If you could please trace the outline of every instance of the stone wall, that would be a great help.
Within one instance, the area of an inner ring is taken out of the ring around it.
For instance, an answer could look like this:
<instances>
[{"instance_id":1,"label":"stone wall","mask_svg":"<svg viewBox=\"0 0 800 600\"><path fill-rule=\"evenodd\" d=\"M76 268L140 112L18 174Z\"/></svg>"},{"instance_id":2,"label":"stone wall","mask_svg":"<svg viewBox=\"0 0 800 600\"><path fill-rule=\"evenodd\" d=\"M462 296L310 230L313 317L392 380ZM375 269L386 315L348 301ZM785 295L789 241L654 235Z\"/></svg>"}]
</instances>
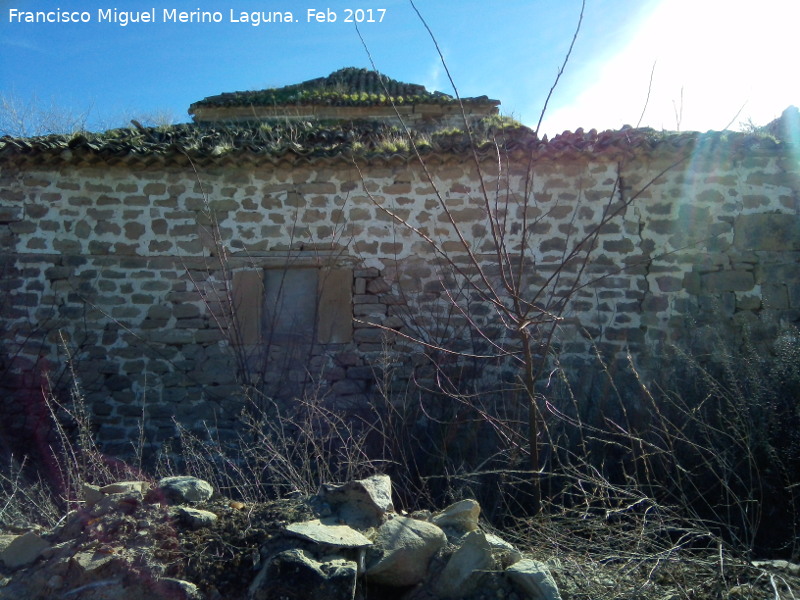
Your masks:
<instances>
[{"instance_id":1,"label":"stone wall","mask_svg":"<svg viewBox=\"0 0 800 600\"><path fill-rule=\"evenodd\" d=\"M412 160L389 156L355 165L350 159L222 161L196 167L160 161L81 162L66 156L43 165L27 160L6 161L0 172L0 244L2 248L2 394L6 431L34 430L43 417L41 390L45 374L55 388L70 380L73 368L103 438L112 450L124 452L144 413L148 437L156 444L175 437L175 421L198 430L209 424L230 436L245 405L242 382L269 396L322 395L357 410L388 369L396 379L409 380L415 367L425 366L425 350L404 336L421 337L432 345L473 351L477 347L465 324L463 308L499 342L511 334L465 282L479 265L495 282L499 276L488 211L503 215L502 246L513 259L526 239L525 284L531 295L545 287L555 300L577 277L579 285L564 308L556 344L564 357L585 357L596 348L610 357L657 351L661 344L686 341L702 326L739 341L745 328L767 344L781 326L797 325L800 317L800 168L790 145L755 139L744 145L713 136L653 150L550 152L529 164L529 155L511 155L501 169L491 157L480 164L484 186L468 153L435 156L426 161L433 180ZM554 285L544 283L578 242L589 235L594 248L588 262L580 261ZM286 298L280 313L264 298ZM597 224L617 210L595 236Z\"/></svg>"},{"instance_id":2,"label":"stone wall","mask_svg":"<svg viewBox=\"0 0 800 600\"><path fill-rule=\"evenodd\" d=\"M278 106L254 106L250 104L239 106L205 106L193 108L193 121L200 123L238 122L245 123L250 122L254 119L262 120L279 119L290 122L304 122L321 120L350 122L359 120L386 123L401 127L406 126L413 129L433 131L444 128L462 129L465 116L473 123L483 117L498 114L497 106L487 99L486 103L464 104L464 110L457 104L419 104L388 106L351 106L313 105L288 107L284 105Z\"/></svg>"}]
</instances>

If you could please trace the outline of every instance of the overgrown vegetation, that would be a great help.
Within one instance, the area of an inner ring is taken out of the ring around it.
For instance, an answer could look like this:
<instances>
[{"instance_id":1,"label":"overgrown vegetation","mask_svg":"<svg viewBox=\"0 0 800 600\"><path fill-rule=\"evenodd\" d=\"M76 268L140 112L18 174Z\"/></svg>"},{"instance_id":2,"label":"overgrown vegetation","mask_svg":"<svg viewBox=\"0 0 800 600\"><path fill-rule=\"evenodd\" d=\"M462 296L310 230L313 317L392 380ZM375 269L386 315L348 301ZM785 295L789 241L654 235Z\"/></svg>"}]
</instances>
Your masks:
<instances>
[{"instance_id":1,"label":"overgrown vegetation","mask_svg":"<svg viewBox=\"0 0 800 600\"><path fill-rule=\"evenodd\" d=\"M451 96L440 92L430 92L420 85L401 82L369 70L350 67L341 69L327 76L283 87L256 91L226 93L209 97L192 105L189 113L193 113L196 107L241 106L283 106L317 104L336 106L388 106L420 103L433 104L457 104L457 100ZM487 98L466 99L466 101L485 102Z\"/></svg>"},{"instance_id":2,"label":"overgrown vegetation","mask_svg":"<svg viewBox=\"0 0 800 600\"><path fill-rule=\"evenodd\" d=\"M750 597L732 593L755 557L800 558L800 408L800 333L791 327L780 331L768 355L748 344L736 349L720 343L710 357L693 355L691 348L670 347L661 359L663 380L649 381L639 375L636 355L623 365L608 365L600 351L591 369L605 379L588 387L574 380L574 370L561 366L555 342L569 298L586 284L585 275L599 231L638 199L636 192L621 199L615 182L595 227L581 235L566 234L562 259L543 279L532 281L528 275L536 265L536 225L549 215L532 211L532 167L520 196L501 185L490 186L477 150L488 145L495 149L500 172L507 165L503 135L531 136L515 123L497 118L430 136L390 127L359 138L348 128L327 129L306 123L222 131L202 149L221 152L227 139L281 145L296 143L327 148L347 144L356 157L372 152L401 152L414 155L433 186L424 161L426 149L451 137L468 142L482 184L493 270L473 251L437 189L436 196L460 246L460 257L386 209L395 222L428 241L440 262L452 314L467 318L474 344L466 351L458 347L461 338L432 344L422 331L410 338L425 348L437 386L395 389L389 348L385 363L372 365L380 380L370 404L355 412L332 408L313 387L289 409L262 392L257 372L241 378L246 405L236 439L221 439L211 426L204 436L175 424L180 436L155 464L145 466L142 435L130 464L108 458L96 446L95 433L69 349L65 346L71 385L64 399L45 389L52 430L47 454L39 457L40 476L32 474L27 457L8 457L0 474L0 525L16 531L35 523L52 527L67 510L82 503L82 484L187 472L209 480L225 494L252 504L295 494L313 494L323 482L355 478L379 471L392 473L405 509L427 508L468 496L480 498L485 516L528 550L576 564L578 574L601 568L615 579L606 589L577 590L574 597L645 597L659 579L670 578L686 597ZM118 130L105 133L101 143L139 143L143 149L161 148L197 133L195 125L148 130ZM486 363L504 361L514 367L514 378L495 381L495 388L479 391L451 357ZM698 590L676 566L677 561L698 566L708 589ZM775 598L795 598L790 583L770 580ZM495 323L470 312L477 300L494 308ZM232 297L227 293L223 329L235 333ZM234 361L244 375L254 364L246 355Z\"/></svg>"},{"instance_id":3,"label":"overgrown vegetation","mask_svg":"<svg viewBox=\"0 0 800 600\"><path fill-rule=\"evenodd\" d=\"M92 106L80 110L68 108L53 99L45 101L34 95L29 98L23 98L12 92L0 94L0 137L25 138L44 136L66 136L67 138L86 133L90 127L95 130L107 130L125 124L135 124L139 127L163 127L176 121L175 115L167 111L155 111L147 113L140 111L122 111L117 114L101 119L92 118Z\"/></svg>"},{"instance_id":4,"label":"overgrown vegetation","mask_svg":"<svg viewBox=\"0 0 800 600\"><path fill-rule=\"evenodd\" d=\"M178 427L180 438L159 463L144 471L101 454L93 440L93 429L76 379L69 399L61 404L49 397L54 433L46 470L36 478L24 459L5 461L0 485L3 495L0 516L3 530L21 531L34 524L51 527L82 500L82 484L190 473L210 481L225 495L253 505L280 497L313 494L322 482L347 480L377 472L392 473L403 509L427 508L465 497L480 498L485 517L508 537L540 558L572 565L559 583L578 597L609 598L646 598L665 587L688 590L697 598L725 597L734 590L751 590L742 598L757 597L768 583L775 586L774 598L794 598L794 582L748 562L755 558L798 558L800 449L796 400L800 387L800 335L792 329L781 332L770 356L760 355L752 348L715 354L720 359L712 364L673 347L662 383L647 385L638 379L633 357L624 373L602 364L608 394L588 396L575 390L566 371L557 371L558 382L544 392L542 430L550 450L549 469L542 472L543 503L538 515L529 515L528 471L514 468L507 457L485 456L483 466L459 462L450 421L419 426L420 408L407 398L380 396L358 416L330 408L323 397L308 395L290 413L276 403L249 407L243 414L238 440L221 440L211 429L203 436ZM461 437L485 432L487 423L476 414L456 430Z\"/></svg>"}]
</instances>

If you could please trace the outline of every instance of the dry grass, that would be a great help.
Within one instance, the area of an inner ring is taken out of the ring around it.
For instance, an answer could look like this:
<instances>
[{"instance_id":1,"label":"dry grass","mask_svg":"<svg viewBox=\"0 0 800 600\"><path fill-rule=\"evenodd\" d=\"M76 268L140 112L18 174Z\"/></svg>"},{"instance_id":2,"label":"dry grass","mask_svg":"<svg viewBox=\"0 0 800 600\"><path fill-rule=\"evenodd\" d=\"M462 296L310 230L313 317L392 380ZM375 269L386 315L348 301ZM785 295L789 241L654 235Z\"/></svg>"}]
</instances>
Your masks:
<instances>
[{"instance_id":1,"label":"dry grass","mask_svg":"<svg viewBox=\"0 0 800 600\"><path fill-rule=\"evenodd\" d=\"M798 389L797 339L791 331L781 334L770 357L728 353L714 366L675 352L675 364L694 374L692 389L679 396L677 390L639 382L650 420L639 424L623 407L607 403L605 412L591 421L565 376L560 396L549 397L546 434L554 450L540 476L547 494L540 513L529 514L530 476L507 452L488 456L471 472L462 458L444 456L446 445L429 431L423 435L413 424L425 415L413 409L413 397L392 398L389 374L379 387L387 393L358 416L334 408L318 393L296 401L292 410L261 397L244 412L238 439L221 441L210 428L203 438L180 428L179 445L164 454L153 475L190 473L211 481L223 494L257 504L273 498L314 494L322 482L354 479L377 471L393 473L400 495L417 497L418 507L435 508L464 496L480 497L486 515L503 536L550 565L565 597L577 598L771 598L786 600L800 597L798 576L773 564L750 562L769 550L791 559L797 557L795 492L798 469L793 439L783 435L797 396L785 396ZM94 442L90 416L76 379L65 403L48 394L53 424L50 481L30 476L27 460L6 462L0 476L0 519L3 529L14 531L35 524L50 528L81 499L81 484L148 476L104 456ZM792 534L767 549L763 534L778 527ZM618 380L614 386L622 403L630 386ZM783 508L778 521L765 508L776 506Z\"/></svg>"}]
</instances>

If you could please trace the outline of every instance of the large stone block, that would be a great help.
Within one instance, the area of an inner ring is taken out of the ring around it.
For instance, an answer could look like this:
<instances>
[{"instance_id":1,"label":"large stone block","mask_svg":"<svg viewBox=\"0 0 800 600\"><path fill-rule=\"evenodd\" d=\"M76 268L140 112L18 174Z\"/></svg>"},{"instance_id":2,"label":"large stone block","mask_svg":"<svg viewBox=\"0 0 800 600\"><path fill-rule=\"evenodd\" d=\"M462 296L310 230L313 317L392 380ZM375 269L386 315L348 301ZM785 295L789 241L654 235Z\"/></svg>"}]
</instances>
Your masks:
<instances>
[{"instance_id":1,"label":"large stone block","mask_svg":"<svg viewBox=\"0 0 800 600\"><path fill-rule=\"evenodd\" d=\"M511 566L505 571L508 577L529 600L562 600L556 584L548 568L544 563L531 559L523 559Z\"/></svg>"},{"instance_id":2,"label":"large stone block","mask_svg":"<svg viewBox=\"0 0 800 600\"><path fill-rule=\"evenodd\" d=\"M494 563L492 548L483 532L477 531L471 531L461 541L461 545L450 557L439 577L434 588L441 598L463 598L470 594L479 584L486 573L493 569Z\"/></svg>"},{"instance_id":3,"label":"large stone block","mask_svg":"<svg viewBox=\"0 0 800 600\"><path fill-rule=\"evenodd\" d=\"M785 309L789 308L789 297L787 287L784 283L773 283L771 284L764 284L762 287L762 300L764 308L775 309Z\"/></svg>"},{"instance_id":4,"label":"large stone block","mask_svg":"<svg viewBox=\"0 0 800 600\"><path fill-rule=\"evenodd\" d=\"M701 275L701 284L704 291L712 293L735 291L747 291L752 289L756 283L753 272L737 270L738 271L721 271L709 273Z\"/></svg>"},{"instance_id":5,"label":"large stone block","mask_svg":"<svg viewBox=\"0 0 800 600\"><path fill-rule=\"evenodd\" d=\"M256 578L250 586L248 597L254 600L274 600L285 598L295 600L310 598L326 598L330 600L351 600L355 595L358 569L356 563L338 557L325 561L316 560L308 551L300 549L292 549L275 554L267 560Z\"/></svg>"},{"instance_id":6,"label":"large stone block","mask_svg":"<svg viewBox=\"0 0 800 600\"><path fill-rule=\"evenodd\" d=\"M33 531L30 531L13 539L0 553L0 561L7 567L13 569L33 563L40 555L44 549L48 548L50 544Z\"/></svg>"},{"instance_id":7,"label":"large stone block","mask_svg":"<svg viewBox=\"0 0 800 600\"><path fill-rule=\"evenodd\" d=\"M734 245L738 250L784 251L788 252L800 250L800 216L792 214L760 213L756 214L739 215L735 220L734 229Z\"/></svg>"},{"instance_id":8,"label":"large stone block","mask_svg":"<svg viewBox=\"0 0 800 600\"><path fill-rule=\"evenodd\" d=\"M385 523L380 527L374 540L375 549L368 551L368 562L366 574L368 581L379 584L398 587L415 585L423 580L426 575L429 561L437 551L445 545L446 537L443 531L435 525L405 517L396 517Z\"/></svg>"}]
</instances>

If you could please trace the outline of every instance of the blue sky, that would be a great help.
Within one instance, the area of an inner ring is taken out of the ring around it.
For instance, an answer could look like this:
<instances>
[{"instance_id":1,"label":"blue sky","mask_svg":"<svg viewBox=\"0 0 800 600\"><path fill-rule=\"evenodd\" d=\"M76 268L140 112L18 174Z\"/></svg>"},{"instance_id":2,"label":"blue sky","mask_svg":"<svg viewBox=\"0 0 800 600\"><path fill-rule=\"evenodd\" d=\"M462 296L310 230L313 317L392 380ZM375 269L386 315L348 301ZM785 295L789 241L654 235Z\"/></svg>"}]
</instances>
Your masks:
<instances>
[{"instance_id":1,"label":"blue sky","mask_svg":"<svg viewBox=\"0 0 800 600\"><path fill-rule=\"evenodd\" d=\"M383 22L361 23L361 33L378 69L393 78L452 93L434 45L408 0L299 2L231 0L225 2L154 0L148 2L0 0L0 93L43 103L53 102L77 112L89 111L89 124L95 128L125 124L132 117L164 112L183 122L190 103L221 92L281 86L324 75L345 66L371 67L353 23L344 23L348 9L372 10L376 22L383 8ZM800 1L786 0L587 0L582 29L566 72L551 101L542 131L550 134L579 127L604 129L639 123L661 129L718 129L750 119L757 124L767 123L790 104L800 104L800 81L796 76L796 25L800 20ZM502 101L501 111L535 127L543 103L569 45L580 11L580 0L506 0L502 2L419 0L415 3L434 33L462 96L487 95ZM90 23L37 23L9 22L15 11L55 11L86 11ZM298 22L254 25L231 22L231 10L238 19L241 12L290 11ZM163 23L164 11L220 11L221 23ZM156 23L98 23L99 11L154 11ZM337 22L307 22L308 9L335 12Z\"/></svg>"}]
</instances>

